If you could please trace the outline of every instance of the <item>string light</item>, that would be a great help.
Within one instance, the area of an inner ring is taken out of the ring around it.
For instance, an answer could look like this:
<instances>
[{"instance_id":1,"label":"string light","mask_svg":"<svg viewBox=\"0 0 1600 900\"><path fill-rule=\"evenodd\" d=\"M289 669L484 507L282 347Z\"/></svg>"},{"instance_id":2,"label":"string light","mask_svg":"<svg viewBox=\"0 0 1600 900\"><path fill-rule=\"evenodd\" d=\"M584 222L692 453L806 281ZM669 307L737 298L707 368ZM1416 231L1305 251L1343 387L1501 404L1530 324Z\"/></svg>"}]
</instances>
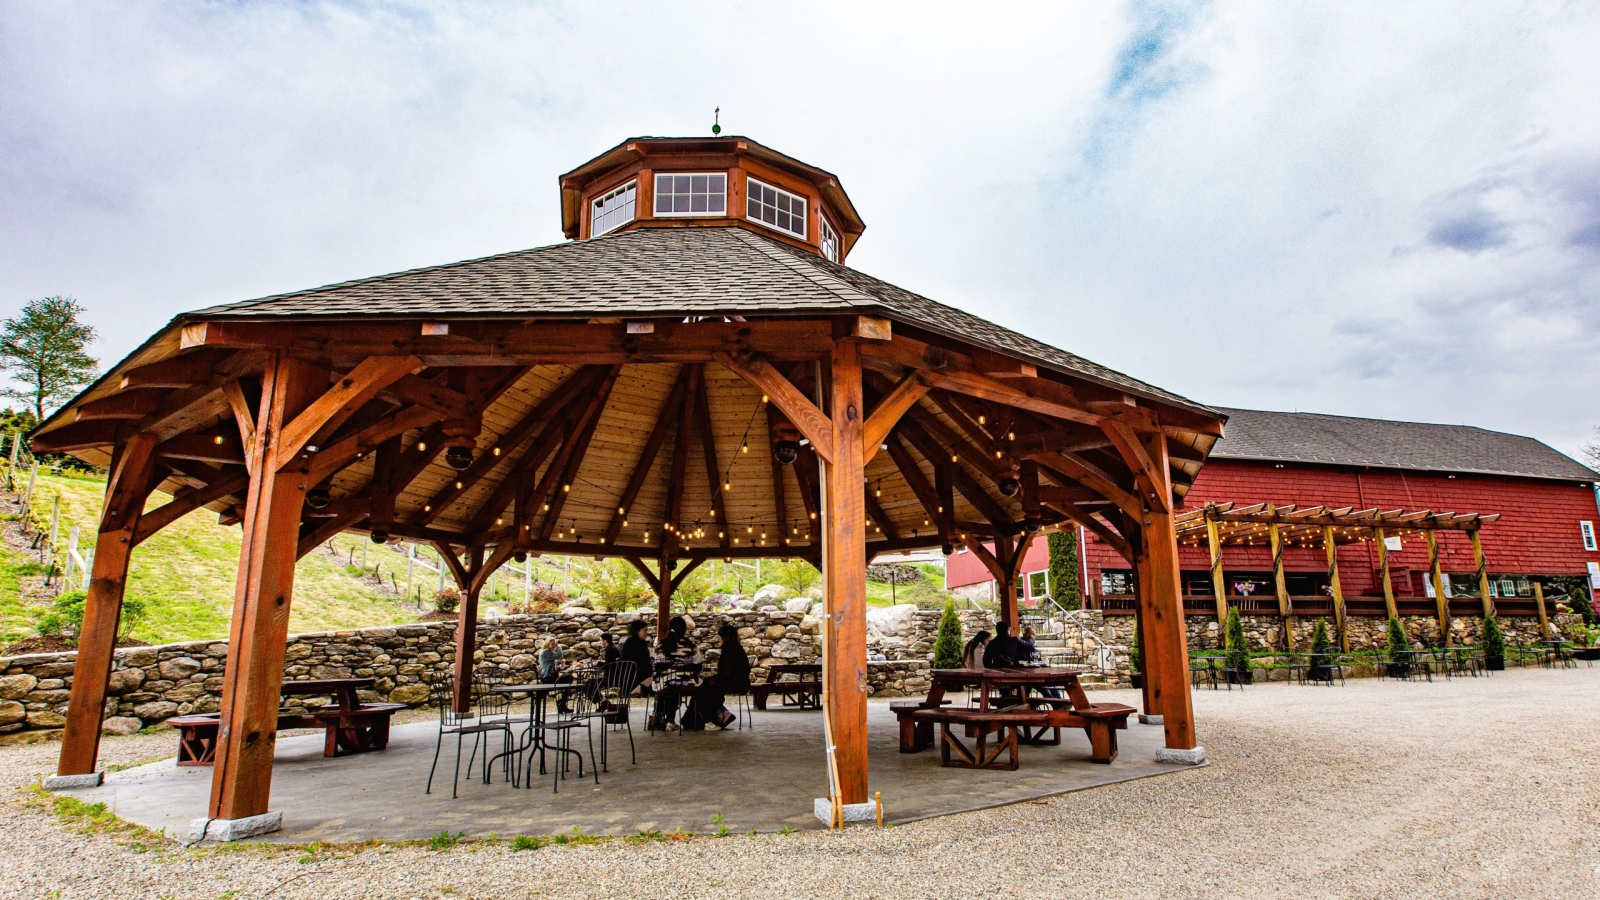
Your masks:
<instances>
[{"instance_id":1,"label":"string light","mask_svg":"<svg viewBox=\"0 0 1600 900\"><path fill-rule=\"evenodd\" d=\"M492 448L492 454L497 457L501 455L501 448L497 445Z\"/></svg>"},{"instance_id":2,"label":"string light","mask_svg":"<svg viewBox=\"0 0 1600 900\"><path fill-rule=\"evenodd\" d=\"M417 445L417 450L420 452L426 451L427 447L427 443L419 441Z\"/></svg>"}]
</instances>

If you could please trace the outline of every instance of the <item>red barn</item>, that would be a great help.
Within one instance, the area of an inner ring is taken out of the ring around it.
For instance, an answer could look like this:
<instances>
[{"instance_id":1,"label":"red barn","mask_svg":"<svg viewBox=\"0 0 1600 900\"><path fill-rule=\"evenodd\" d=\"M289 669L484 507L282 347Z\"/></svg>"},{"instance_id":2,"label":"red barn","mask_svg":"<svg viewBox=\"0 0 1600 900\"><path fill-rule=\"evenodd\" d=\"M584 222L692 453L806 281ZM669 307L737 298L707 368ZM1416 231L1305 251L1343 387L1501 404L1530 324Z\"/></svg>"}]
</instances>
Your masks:
<instances>
[{"instance_id":1,"label":"red barn","mask_svg":"<svg viewBox=\"0 0 1600 900\"><path fill-rule=\"evenodd\" d=\"M1218 442L1183 503L1187 509L1204 506L1207 502L1444 511L1501 515L1481 531L1493 597L1532 597L1534 580L1588 575L1592 585L1600 580L1600 555L1594 528L1600 517L1594 486L1595 472L1535 439L1467 426L1438 425L1315 414L1222 409L1229 416L1225 438ZM1428 551L1422 539L1390 537L1389 567L1396 596L1431 597ZM1229 595L1273 593L1271 553L1266 546L1225 548L1224 579ZM1083 534L1085 585L1093 593L1119 593L1132 579L1127 561L1091 534ZM1322 546L1288 546L1283 553L1289 595L1326 594L1328 562ZM1382 594L1377 555L1371 542L1338 547L1340 581L1346 596ZM1475 593L1473 554L1465 533L1439 532L1447 595ZM1185 595L1212 598L1209 550L1204 543L1179 547Z\"/></svg>"}]
</instances>

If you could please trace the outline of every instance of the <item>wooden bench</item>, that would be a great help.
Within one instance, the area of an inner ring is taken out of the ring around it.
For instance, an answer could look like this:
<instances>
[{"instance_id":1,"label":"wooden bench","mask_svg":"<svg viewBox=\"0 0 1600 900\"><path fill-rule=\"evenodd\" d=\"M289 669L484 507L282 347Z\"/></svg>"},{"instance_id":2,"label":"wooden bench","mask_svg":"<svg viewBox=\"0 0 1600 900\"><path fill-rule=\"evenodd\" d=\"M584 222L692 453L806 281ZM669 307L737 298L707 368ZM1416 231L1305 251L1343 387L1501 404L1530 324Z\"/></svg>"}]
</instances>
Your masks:
<instances>
[{"instance_id":1,"label":"wooden bench","mask_svg":"<svg viewBox=\"0 0 1600 900\"><path fill-rule=\"evenodd\" d=\"M1006 709L944 708L920 708L910 714L911 720L938 725L940 732L940 766L962 768L1016 770L1019 766L1019 728L1026 726L1043 727L1048 723L1049 715L1047 711L1018 706ZM968 738L975 738L975 746L969 749L952 730L952 725L965 726ZM988 738L993 734L1000 734L1000 740L991 749Z\"/></svg>"},{"instance_id":2,"label":"wooden bench","mask_svg":"<svg viewBox=\"0 0 1600 900\"><path fill-rule=\"evenodd\" d=\"M899 725L901 753L914 753L932 747L934 742L934 720L925 718L920 720L913 715L919 710L933 708L923 699L891 700L890 708L897 718ZM942 699L939 706L948 706L951 701Z\"/></svg>"},{"instance_id":3,"label":"wooden bench","mask_svg":"<svg viewBox=\"0 0 1600 900\"><path fill-rule=\"evenodd\" d=\"M1044 721L1023 721L1018 724L1020 742L1037 745L1059 745L1061 727L1082 728L1090 741L1092 762L1109 765L1119 753L1115 731L1127 729L1127 718L1137 710L1119 703L1096 703L1075 709L1067 699L1032 697L1027 708L1045 715ZM898 719L900 728L900 752L915 753L933 746L936 717L919 714L931 710L924 700L895 700L889 706ZM967 737L976 737L979 726L973 721L966 729ZM1000 712L1019 710L1025 707L1011 707Z\"/></svg>"},{"instance_id":4,"label":"wooden bench","mask_svg":"<svg viewBox=\"0 0 1600 900\"><path fill-rule=\"evenodd\" d=\"M347 712L334 705L315 712L279 712L277 731L306 728L322 728L325 732L324 757L332 757L385 749L387 744L391 716L408 706L400 703L365 704ZM214 763L220 720L220 713L180 715L165 721L180 731L177 766L209 766Z\"/></svg>"},{"instance_id":5,"label":"wooden bench","mask_svg":"<svg viewBox=\"0 0 1600 900\"><path fill-rule=\"evenodd\" d=\"M820 678L821 665L813 664L775 664L768 668L766 682L753 683L750 687L750 694L754 707L759 710L767 710L769 696L778 695L783 706L797 706L801 709L813 709L820 708L822 685ZM795 675L793 680L784 680L784 675Z\"/></svg>"}]
</instances>

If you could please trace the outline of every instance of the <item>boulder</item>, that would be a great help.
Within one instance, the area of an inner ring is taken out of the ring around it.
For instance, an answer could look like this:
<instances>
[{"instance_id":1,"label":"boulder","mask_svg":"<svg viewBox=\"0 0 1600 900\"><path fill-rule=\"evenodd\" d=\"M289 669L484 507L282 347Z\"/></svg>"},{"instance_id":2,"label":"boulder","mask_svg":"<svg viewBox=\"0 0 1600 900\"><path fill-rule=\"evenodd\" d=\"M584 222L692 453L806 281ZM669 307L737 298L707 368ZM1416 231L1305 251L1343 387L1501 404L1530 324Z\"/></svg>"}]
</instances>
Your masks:
<instances>
[{"instance_id":1,"label":"boulder","mask_svg":"<svg viewBox=\"0 0 1600 900\"><path fill-rule=\"evenodd\" d=\"M804 591L803 596L811 599L820 603L824 598L824 594L823 589L819 586L814 586Z\"/></svg>"},{"instance_id":2,"label":"boulder","mask_svg":"<svg viewBox=\"0 0 1600 900\"><path fill-rule=\"evenodd\" d=\"M786 626L778 625L769 625L765 631L765 637L769 640L777 641L783 639L787 632Z\"/></svg>"},{"instance_id":3,"label":"boulder","mask_svg":"<svg viewBox=\"0 0 1600 900\"><path fill-rule=\"evenodd\" d=\"M130 717L114 716L103 720L102 725L102 733L126 736L136 734L142 729L143 725L140 719Z\"/></svg>"},{"instance_id":4,"label":"boulder","mask_svg":"<svg viewBox=\"0 0 1600 900\"><path fill-rule=\"evenodd\" d=\"M869 607L867 611L867 623L884 637L904 637L910 634L914 628L917 609L916 604L900 604L887 607Z\"/></svg>"},{"instance_id":5,"label":"boulder","mask_svg":"<svg viewBox=\"0 0 1600 900\"><path fill-rule=\"evenodd\" d=\"M65 717L51 710L41 710L28 713L26 717L27 722L30 727L43 729L62 728L66 723Z\"/></svg>"},{"instance_id":6,"label":"boulder","mask_svg":"<svg viewBox=\"0 0 1600 900\"><path fill-rule=\"evenodd\" d=\"M203 684L188 683L166 692L164 695L166 699L180 703L187 703L195 700L207 692Z\"/></svg>"},{"instance_id":7,"label":"boulder","mask_svg":"<svg viewBox=\"0 0 1600 900\"><path fill-rule=\"evenodd\" d=\"M428 686L423 684L407 684L395 688L389 695L390 702L414 705L426 703L430 698L430 691Z\"/></svg>"},{"instance_id":8,"label":"boulder","mask_svg":"<svg viewBox=\"0 0 1600 900\"><path fill-rule=\"evenodd\" d=\"M813 602L810 598L801 597L783 602L783 609L787 612L794 614L805 614L809 612L812 606Z\"/></svg>"},{"instance_id":9,"label":"boulder","mask_svg":"<svg viewBox=\"0 0 1600 900\"><path fill-rule=\"evenodd\" d=\"M754 603L757 608L768 605L774 605L779 602L792 598L795 594L786 587L776 584L769 584L763 586L755 592L753 597Z\"/></svg>"},{"instance_id":10,"label":"boulder","mask_svg":"<svg viewBox=\"0 0 1600 900\"><path fill-rule=\"evenodd\" d=\"M6 726L24 721L26 717L26 709L22 704L11 700L0 700L0 726Z\"/></svg>"},{"instance_id":11,"label":"boulder","mask_svg":"<svg viewBox=\"0 0 1600 900\"><path fill-rule=\"evenodd\" d=\"M753 597L737 597L734 601L734 608L743 611L755 610L758 601Z\"/></svg>"},{"instance_id":12,"label":"boulder","mask_svg":"<svg viewBox=\"0 0 1600 900\"><path fill-rule=\"evenodd\" d=\"M159 651L153 647L148 648L136 648L125 651L122 656L125 665L129 667L148 667L156 664L159 657Z\"/></svg>"},{"instance_id":13,"label":"boulder","mask_svg":"<svg viewBox=\"0 0 1600 900\"><path fill-rule=\"evenodd\" d=\"M518 654L509 659L509 666L512 670L517 671L527 670L536 667L537 661L535 656L528 654Z\"/></svg>"},{"instance_id":14,"label":"boulder","mask_svg":"<svg viewBox=\"0 0 1600 900\"><path fill-rule=\"evenodd\" d=\"M112 694L121 694L138 689L145 679L145 674L142 669L134 668L128 668L111 671L108 682L108 692Z\"/></svg>"},{"instance_id":15,"label":"boulder","mask_svg":"<svg viewBox=\"0 0 1600 900\"><path fill-rule=\"evenodd\" d=\"M814 615L805 615L799 624L799 628L802 633L809 634L816 634L820 632L821 619Z\"/></svg>"},{"instance_id":16,"label":"boulder","mask_svg":"<svg viewBox=\"0 0 1600 900\"><path fill-rule=\"evenodd\" d=\"M19 700L35 689L39 679L29 674L18 674L0 677L0 699L7 700Z\"/></svg>"},{"instance_id":17,"label":"boulder","mask_svg":"<svg viewBox=\"0 0 1600 900\"><path fill-rule=\"evenodd\" d=\"M179 657L162 661L157 668L163 678L174 681L182 681L195 674L201 670L201 665L197 660L186 657Z\"/></svg>"},{"instance_id":18,"label":"boulder","mask_svg":"<svg viewBox=\"0 0 1600 900\"><path fill-rule=\"evenodd\" d=\"M178 704L168 701L152 701L137 705L134 710L135 715L146 721L162 721L176 714L178 709Z\"/></svg>"}]
</instances>

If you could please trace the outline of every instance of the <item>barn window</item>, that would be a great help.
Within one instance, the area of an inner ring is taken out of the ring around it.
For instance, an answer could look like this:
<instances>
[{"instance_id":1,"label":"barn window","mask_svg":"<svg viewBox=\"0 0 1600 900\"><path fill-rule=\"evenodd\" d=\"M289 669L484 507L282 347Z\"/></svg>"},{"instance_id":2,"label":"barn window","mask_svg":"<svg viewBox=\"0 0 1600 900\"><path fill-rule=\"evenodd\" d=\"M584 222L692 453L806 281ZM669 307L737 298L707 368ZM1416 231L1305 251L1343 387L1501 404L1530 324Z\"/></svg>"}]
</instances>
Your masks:
<instances>
[{"instance_id":1,"label":"barn window","mask_svg":"<svg viewBox=\"0 0 1600 900\"><path fill-rule=\"evenodd\" d=\"M655 182L655 215L662 216L725 215L727 174L723 173L704 173L700 174L657 174Z\"/></svg>"},{"instance_id":2,"label":"barn window","mask_svg":"<svg viewBox=\"0 0 1600 900\"><path fill-rule=\"evenodd\" d=\"M836 233L827 220L825 216L819 215L819 246L823 256L832 262L838 262L839 241Z\"/></svg>"},{"instance_id":3,"label":"barn window","mask_svg":"<svg viewBox=\"0 0 1600 900\"><path fill-rule=\"evenodd\" d=\"M1597 545L1593 521L1581 521L1580 526L1583 542L1584 549L1587 551L1597 551Z\"/></svg>"},{"instance_id":4,"label":"barn window","mask_svg":"<svg viewBox=\"0 0 1600 900\"><path fill-rule=\"evenodd\" d=\"M635 213L637 181L630 182L595 199L592 206L591 237L598 237L634 219Z\"/></svg>"},{"instance_id":5,"label":"barn window","mask_svg":"<svg viewBox=\"0 0 1600 900\"><path fill-rule=\"evenodd\" d=\"M806 199L753 179L747 179L747 217L784 232L803 238L807 236L806 219Z\"/></svg>"}]
</instances>

